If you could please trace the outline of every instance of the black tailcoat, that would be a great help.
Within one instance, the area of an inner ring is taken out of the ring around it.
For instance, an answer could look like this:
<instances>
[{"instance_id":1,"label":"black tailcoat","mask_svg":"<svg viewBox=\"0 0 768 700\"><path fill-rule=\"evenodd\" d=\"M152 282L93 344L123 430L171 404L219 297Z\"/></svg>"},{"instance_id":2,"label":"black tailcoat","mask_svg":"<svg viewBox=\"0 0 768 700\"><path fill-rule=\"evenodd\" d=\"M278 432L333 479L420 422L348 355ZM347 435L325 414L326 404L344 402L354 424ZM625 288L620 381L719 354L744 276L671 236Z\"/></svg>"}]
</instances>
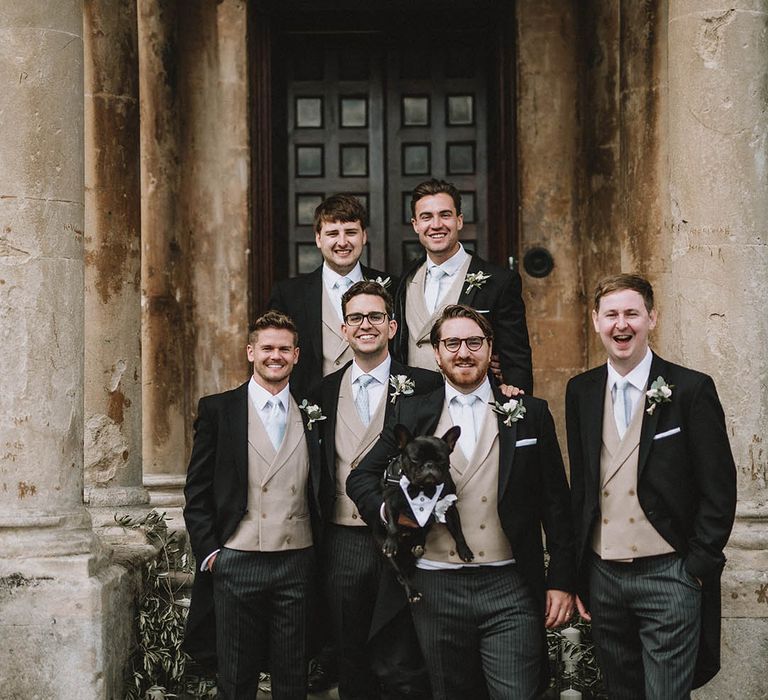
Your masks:
<instances>
[{"instance_id":1,"label":"black tailcoat","mask_svg":"<svg viewBox=\"0 0 768 700\"><path fill-rule=\"evenodd\" d=\"M644 413L639 448L637 497L648 520L664 539L684 558L687 572L703 581L701 635L694 687L700 686L716 674L720 666L720 577L725 561L723 551L733 524L736 501L736 475L722 408L710 376L665 361L654 353L649 378L649 385L661 375L672 388L671 402L658 404L651 415ZM607 379L607 364L571 378L566 390L566 417L575 533L577 540L580 596L588 601L589 555L593 528L599 517L600 462L604 401ZM645 400L643 410L650 404Z\"/></svg>"}]
</instances>

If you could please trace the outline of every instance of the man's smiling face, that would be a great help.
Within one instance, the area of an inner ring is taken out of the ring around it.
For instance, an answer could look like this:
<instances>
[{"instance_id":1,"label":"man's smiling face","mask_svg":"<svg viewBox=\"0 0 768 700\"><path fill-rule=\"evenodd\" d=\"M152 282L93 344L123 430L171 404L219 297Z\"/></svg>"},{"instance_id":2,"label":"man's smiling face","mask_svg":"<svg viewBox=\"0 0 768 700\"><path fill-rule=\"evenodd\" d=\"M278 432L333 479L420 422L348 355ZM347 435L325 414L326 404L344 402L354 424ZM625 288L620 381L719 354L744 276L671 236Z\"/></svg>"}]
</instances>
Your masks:
<instances>
[{"instance_id":1,"label":"man's smiling face","mask_svg":"<svg viewBox=\"0 0 768 700\"><path fill-rule=\"evenodd\" d=\"M593 310L592 315L595 330L599 335L607 353L612 366L623 376L635 368L647 353L649 332L655 328L657 316L655 309L648 312L641 294L634 290L624 289L602 296L597 311Z\"/></svg>"},{"instance_id":2,"label":"man's smiling face","mask_svg":"<svg viewBox=\"0 0 768 700\"><path fill-rule=\"evenodd\" d=\"M346 275L355 267L362 253L363 247L367 241L367 234L359 220L352 222L323 222L319 232L316 232L316 243L327 265L339 275Z\"/></svg>"},{"instance_id":3,"label":"man's smiling face","mask_svg":"<svg viewBox=\"0 0 768 700\"><path fill-rule=\"evenodd\" d=\"M453 352L446 349L444 343L440 342L435 350L435 355L437 363L447 380L456 388L464 393L471 392L483 382L489 369L492 350L491 341L485 340L477 351L470 350L465 341L461 343L457 351ZM445 321L442 325L440 332L441 341L450 338L466 339L473 337L485 337L481 327L473 320L468 318L454 318Z\"/></svg>"},{"instance_id":4,"label":"man's smiling face","mask_svg":"<svg viewBox=\"0 0 768 700\"><path fill-rule=\"evenodd\" d=\"M266 328L259 331L253 344L247 345L247 352L248 360L253 363L253 373L255 381L267 390L276 393L284 388L288 381L291 372L299 357L299 351L294 342L294 336L292 332L286 329Z\"/></svg>"},{"instance_id":5,"label":"man's smiling face","mask_svg":"<svg viewBox=\"0 0 768 700\"><path fill-rule=\"evenodd\" d=\"M394 336L397 326L394 320L387 318L382 324L376 325L371 323L366 317L359 326L342 324L342 332L353 351L356 357L380 358L383 360L387 353L388 343ZM384 301L381 297L370 294L358 294L347 301L345 312L345 318L352 314L369 314L376 311L386 315L386 306Z\"/></svg>"},{"instance_id":6,"label":"man's smiling face","mask_svg":"<svg viewBox=\"0 0 768 700\"><path fill-rule=\"evenodd\" d=\"M459 237L458 232L463 228L463 218L461 214L457 214L453 199L447 192L423 197L415 203L412 224L420 242L433 262L439 264L452 257L459 250Z\"/></svg>"}]
</instances>

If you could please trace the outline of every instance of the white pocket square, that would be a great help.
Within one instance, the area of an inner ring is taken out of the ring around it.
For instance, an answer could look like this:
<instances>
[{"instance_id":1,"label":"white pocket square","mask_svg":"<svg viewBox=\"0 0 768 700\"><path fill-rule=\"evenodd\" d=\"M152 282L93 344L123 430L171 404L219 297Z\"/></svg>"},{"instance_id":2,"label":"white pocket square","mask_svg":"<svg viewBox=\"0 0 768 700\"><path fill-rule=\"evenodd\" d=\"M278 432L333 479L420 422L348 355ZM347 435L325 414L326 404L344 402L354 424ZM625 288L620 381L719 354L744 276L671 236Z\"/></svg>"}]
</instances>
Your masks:
<instances>
[{"instance_id":1,"label":"white pocket square","mask_svg":"<svg viewBox=\"0 0 768 700\"><path fill-rule=\"evenodd\" d=\"M537 438L530 438L526 439L517 440L514 446L519 447L529 446L537 444Z\"/></svg>"},{"instance_id":2,"label":"white pocket square","mask_svg":"<svg viewBox=\"0 0 768 700\"><path fill-rule=\"evenodd\" d=\"M490 313L490 309L475 309L476 312L481 314L485 314Z\"/></svg>"},{"instance_id":3,"label":"white pocket square","mask_svg":"<svg viewBox=\"0 0 768 700\"><path fill-rule=\"evenodd\" d=\"M655 435L652 440L658 440L681 432L681 427L676 427L674 428Z\"/></svg>"}]
</instances>

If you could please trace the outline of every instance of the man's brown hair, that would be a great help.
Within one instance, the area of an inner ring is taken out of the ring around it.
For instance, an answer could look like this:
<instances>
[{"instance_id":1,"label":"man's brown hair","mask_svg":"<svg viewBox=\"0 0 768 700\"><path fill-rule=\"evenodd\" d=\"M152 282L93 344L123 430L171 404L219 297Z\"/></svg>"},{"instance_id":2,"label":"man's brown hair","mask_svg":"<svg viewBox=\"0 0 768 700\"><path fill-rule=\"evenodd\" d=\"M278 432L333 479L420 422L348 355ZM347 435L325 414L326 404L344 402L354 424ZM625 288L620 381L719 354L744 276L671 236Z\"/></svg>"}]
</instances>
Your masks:
<instances>
[{"instance_id":1,"label":"man's brown hair","mask_svg":"<svg viewBox=\"0 0 768 700\"><path fill-rule=\"evenodd\" d=\"M445 321L458 318L465 318L473 320L480 327L482 334L488 339L489 345L493 338L493 331L491 325L484 316L471 307L456 304L447 306L443 311L441 315L435 322L430 333L430 342L433 347L437 348L439 344L442 326Z\"/></svg>"},{"instance_id":2,"label":"man's brown hair","mask_svg":"<svg viewBox=\"0 0 768 700\"><path fill-rule=\"evenodd\" d=\"M314 210L314 231L319 234L323 224L336 222L349 223L359 221L363 230L367 229L368 223L366 210L358 198L352 194L341 193L330 196L326 199Z\"/></svg>"},{"instance_id":3,"label":"man's brown hair","mask_svg":"<svg viewBox=\"0 0 768 700\"><path fill-rule=\"evenodd\" d=\"M248 343L253 346L257 343L257 338L259 331L270 328L285 330L292 332L294 346L298 346L298 332L295 324L291 318L281 312L274 310L269 310L258 318L250 325L249 330Z\"/></svg>"},{"instance_id":4,"label":"man's brown hair","mask_svg":"<svg viewBox=\"0 0 768 700\"><path fill-rule=\"evenodd\" d=\"M377 282L369 280L363 280L353 284L343 295L341 299L342 313L345 317L347 303L356 296L361 295L371 295L380 297L384 301L386 313L390 320L393 318L393 301L391 296L383 286Z\"/></svg>"},{"instance_id":5,"label":"man's brown hair","mask_svg":"<svg viewBox=\"0 0 768 700\"><path fill-rule=\"evenodd\" d=\"M447 194L452 198L457 215L461 215L461 195L458 189L451 183L444 181L435 179L431 179L421 183L413 190L410 203L412 216L415 218L415 211L416 203L421 199L425 197L443 193Z\"/></svg>"},{"instance_id":6,"label":"man's brown hair","mask_svg":"<svg viewBox=\"0 0 768 700\"><path fill-rule=\"evenodd\" d=\"M602 297L615 292L626 290L630 290L638 292L642 297L647 311L650 313L654 307L654 295L652 286L649 281L638 275L622 273L615 275L605 277L598 282L594 295L594 311L598 311Z\"/></svg>"}]
</instances>

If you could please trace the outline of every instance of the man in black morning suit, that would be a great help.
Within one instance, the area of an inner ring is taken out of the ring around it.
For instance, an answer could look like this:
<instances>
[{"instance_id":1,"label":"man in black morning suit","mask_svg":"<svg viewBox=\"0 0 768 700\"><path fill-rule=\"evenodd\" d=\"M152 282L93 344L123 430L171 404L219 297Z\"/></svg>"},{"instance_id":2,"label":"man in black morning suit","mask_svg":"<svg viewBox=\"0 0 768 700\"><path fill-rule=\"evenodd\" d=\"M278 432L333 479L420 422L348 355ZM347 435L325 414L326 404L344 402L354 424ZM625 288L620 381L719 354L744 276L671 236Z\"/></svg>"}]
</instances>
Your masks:
<instances>
[{"instance_id":1,"label":"man in black morning suit","mask_svg":"<svg viewBox=\"0 0 768 700\"><path fill-rule=\"evenodd\" d=\"M652 286L639 276L623 274L601 280L594 295L593 324L608 354L608 363L570 379L566 394L566 415L575 531L577 539L580 587L577 602L582 617L591 618L596 649L611 699L663 698L667 700L690 697L690 689L706 683L719 671L720 641L720 579L725 560L723 551L732 527L736 501L735 469L722 409L711 377L664 360L649 349L647 336L657 323Z\"/></svg>"},{"instance_id":2,"label":"man in black morning suit","mask_svg":"<svg viewBox=\"0 0 768 700\"><path fill-rule=\"evenodd\" d=\"M418 561L414 581L424 598L410 607L427 664L434 697L461 700L489 696L495 700L538 697L548 673L544 628L564 624L573 613L574 553L571 533L569 491L552 418L545 401L529 396L509 402L488 380L493 332L484 317L466 306L447 306L433 328L431 342L447 383L425 396L399 398L379 441L347 479L347 491L370 527L381 527L382 500L381 475L390 458L399 452L393 429L399 422L415 435L442 435L454 424L462 426L462 435L451 456L451 472L457 488L458 508L467 543L476 557L470 564L461 561L446 527L438 521L429 532L424 554ZM542 526L551 562L545 575ZM494 400L502 414L491 411Z\"/></svg>"},{"instance_id":3,"label":"man in black morning suit","mask_svg":"<svg viewBox=\"0 0 768 700\"><path fill-rule=\"evenodd\" d=\"M336 194L323 201L315 211L314 223L316 243L325 262L312 272L278 282L273 288L267 308L282 311L293 319L298 329L301 358L291 377L292 386L297 395L304 393L317 383L320 378L338 369L352 359L352 353L339 331L342 320L340 302L343 292L354 283L365 279L387 281L386 273L361 265L359 261L367 240L367 214L365 208L353 194ZM386 283L390 290L395 288L396 279Z\"/></svg>"},{"instance_id":4,"label":"man in black morning suit","mask_svg":"<svg viewBox=\"0 0 768 700\"><path fill-rule=\"evenodd\" d=\"M285 315L271 311L257 319L249 336L248 357L253 364L253 378L236 389L200 399L186 484L184 517L197 564L184 648L195 658L209 666L218 666L218 695L225 699L252 700L256 694L260 670L270 670L272 677L272 697L287 700L305 700L307 691L306 614L314 564L313 542L317 537L319 522L320 451L319 432L291 395L288 380L298 357L295 326Z\"/></svg>"},{"instance_id":5,"label":"man in black morning suit","mask_svg":"<svg viewBox=\"0 0 768 700\"><path fill-rule=\"evenodd\" d=\"M453 184L437 180L428 180L414 188L411 200L412 224L426 253L404 272L395 295L395 311L398 327L393 346L393 355L404 364L436 370L434 356L429 341L429 331L442 309L449 304L467 305L481 312L492 326L494 333L494 349L501 380L530 394L533 389L532 364L520 275L517 271L502 268L465 251L459 240L459 233L463 227L460 192Z\"/></svg>"},{"instance_id":6,"label":"man in black morning suit","mask_svg":"<svg viewBox=\"0 0 768 700\"><path fill-rule=\"evenodd\" d=\"M339 669L339 695L342 700L377 700L387 698L430 698L429 683L402 588L398 585L369 529L344 491L346 478L378 439L387 416L393 413L397 399L390 377L401 375L410 383L413 394L423 394L443 385L439 373L404 366L389 357L388 344L396 329L392 314L392 299L386 290L376 282L362 281L353 285L342 297L344 320L342 331L354 353L353 361L323 380L320 390L320 403L326 419L322 424L324 461L321 485L321 506L325 521L321 562L332 621L338 643ZM394 610L378 610L373 637L368 643L381 586L393 589L399 603Z\"/></svg>"}]
</instances>

